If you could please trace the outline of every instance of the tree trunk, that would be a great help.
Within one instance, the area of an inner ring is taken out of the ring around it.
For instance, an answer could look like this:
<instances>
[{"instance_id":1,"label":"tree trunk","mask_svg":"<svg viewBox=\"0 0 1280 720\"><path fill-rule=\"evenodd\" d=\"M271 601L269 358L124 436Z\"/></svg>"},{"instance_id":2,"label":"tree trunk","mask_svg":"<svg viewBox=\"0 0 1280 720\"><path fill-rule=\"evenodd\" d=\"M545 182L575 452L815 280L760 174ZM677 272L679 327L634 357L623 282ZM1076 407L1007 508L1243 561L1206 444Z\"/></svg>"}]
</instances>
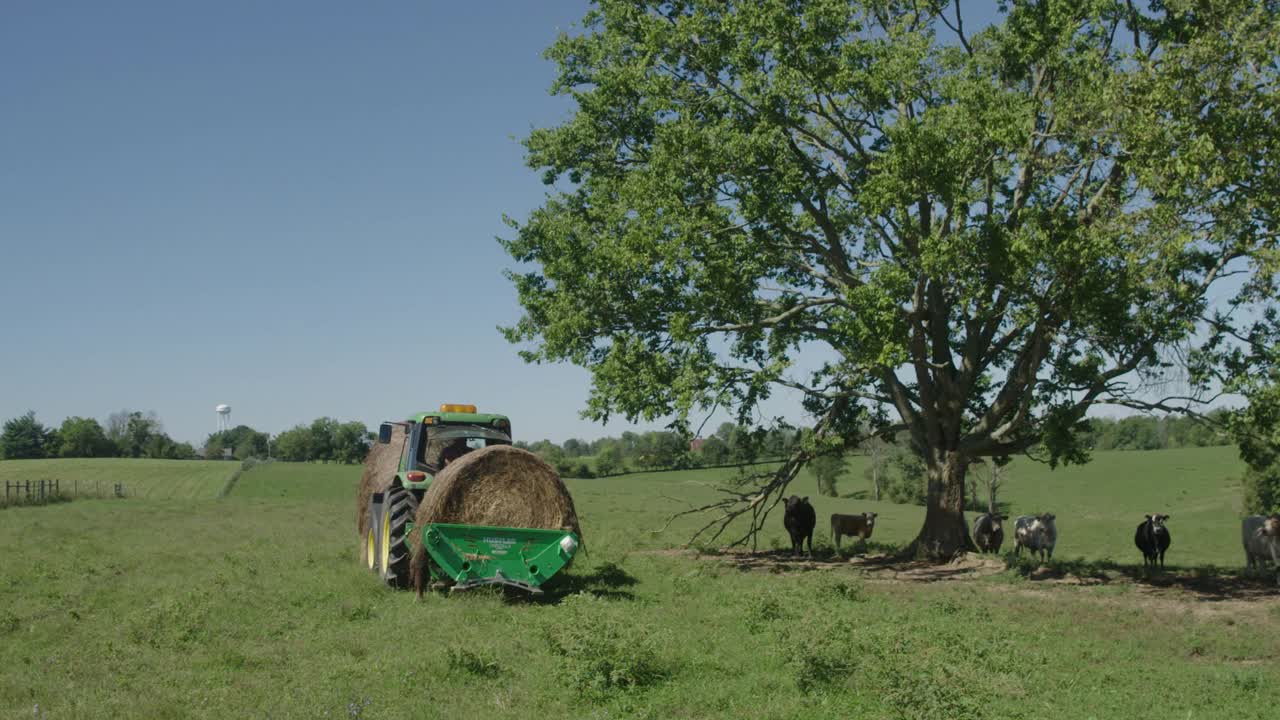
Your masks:
<instances>
[{"instance_id":1,"label":"tree trunk","mask_svg":"<svg viewBox=\"0 0 1280 720\"><path fill-rule=\"evenodd\" d=\"M874 493L874 501L879 502L881 498L881 489L879 477L879 467L876 463L879 461L873 461L872 474Z\"/></svg>"},{"instance_id":2,"label":"tree trunk","mask_svg":"<svg viewBox=\"0 0 1280 720\"><path fill-rule=\"evenodd\" d=\"M1000 481L1000 468L993 460L989 466L988 495L988 513L992 514L996 514L996 496Z\"/></svg>"},{"instance_id":3,"label":"tree trunk","mask_svg":"<svg viewBox=\"0 0 1280 720\"><path fill-rule=\"evenodd\" d=\"M919 534L907 552L915 556L937 561L948 561L965 552L976 549L971 540L964 514L965 479L968 463L954 454L948 454L944 463L929 468L925 522Z\"/></svg>"}]
</instances>

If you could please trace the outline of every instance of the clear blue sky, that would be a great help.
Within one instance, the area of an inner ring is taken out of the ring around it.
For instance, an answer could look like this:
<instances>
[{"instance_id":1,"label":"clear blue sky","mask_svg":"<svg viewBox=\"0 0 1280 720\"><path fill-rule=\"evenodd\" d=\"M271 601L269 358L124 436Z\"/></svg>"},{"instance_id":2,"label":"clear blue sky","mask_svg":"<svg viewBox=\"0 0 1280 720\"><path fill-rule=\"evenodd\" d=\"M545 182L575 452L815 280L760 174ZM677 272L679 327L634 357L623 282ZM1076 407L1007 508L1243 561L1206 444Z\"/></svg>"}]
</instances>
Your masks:
<instances>
[{"instance_id":1,"label":"clear blue sky","mask_svg":"<svg viewBox=\"0 0 1280 720\"><path fill-rule=\"evenodd\" d=\"M0 14L0 421L32 409L49 425L71 414L104 418L120 408L156 411L173 437L199 444L215 426L214 405L231 403L234 420L274 433L322 415L370 424L450 401L511 414L518 438L594 437L622 432L628 425L595 426L577 416L587 397L588 374L571 366L526 366L495 329L521 315L503 271L513 264L497 244L503 212L521 218L542 201L544 187L524 163L520 137L569 116L570 102L547 94L554 70L540 52L585 13L584 0L492 3L320 1L116 2L12 0ZM798 398L782 391L764 410L801 422ZM966 8L972 30L992 20L990 2Z\"/></svg>"},{"instance_id":2,"label":"clear blue sky","mask_svg":"<svg viewBox=\"0 0 1280 720\"><path fill-rule=\"evenodd\" d=\"M74 414L100 418L120 408L155 410L175 438L200 443L215 426L214 404L230 403L233 419L273 433L322 415L374 423L451 401L509 413L522 439L594 437L627 429L619 423L602 428L577 417L587 395L588 374L571 366L525 366L494 328L520 317L513 290L500 273L513 264L496 242L504 212L520 218L541 202L544 190L536 173L524 167L520 137L569 115L569 101L547 95L554 68L540 52L587 10L581 0L495 3L283 2L46 2L16 0L0 9L0 403L0 420L33 409L46 424Z\"/></svg>"}]
</instances>

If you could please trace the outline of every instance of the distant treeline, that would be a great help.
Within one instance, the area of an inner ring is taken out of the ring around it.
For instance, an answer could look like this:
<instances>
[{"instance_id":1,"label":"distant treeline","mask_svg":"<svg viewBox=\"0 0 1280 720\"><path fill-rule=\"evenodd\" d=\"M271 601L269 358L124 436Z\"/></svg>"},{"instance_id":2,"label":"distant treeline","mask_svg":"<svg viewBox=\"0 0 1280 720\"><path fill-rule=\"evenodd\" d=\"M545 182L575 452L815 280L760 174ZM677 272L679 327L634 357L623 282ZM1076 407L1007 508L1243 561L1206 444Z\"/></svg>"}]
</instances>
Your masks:
<instances>
[{"instance_id":1,"label":"distant treeline","mask_svg":"<svg viewBox=\"0 0 1280 720\"><path fill-rule=\"evenodd\" d=\"M67 417L59 427L46 426L37 420L34 411L6 421L0 434L0 459L24 459L90 457L108 457L190 459L198 457L196 449L189 443L175 441L164 432L162 423L154 413L123 410L109 415L105 427L94 418Z\"/></svg>"},{"instance_id":2,"label":"distant treeline","mask_svg":"<svg viewBox=\"0 0 1280 720\"><path fill-rule=\"evenodd\" d=\"M1101 418L1091 418L1086 436L1088 446L1096 450L1150 450L1192 447L1217 446L1231 444L1232 439L1225 431L1189 417L1171 416L1156 417L1146 416L1132 416L1119 419ZM1208 416L1215 419L1223 419L1227 411L1215 411Z\"/></svg>"},{"instance_id":3,"label":"distant treeline","mask_svg":"<svg viewBox=\"0 0 1280 720\"><path fill-rule=\"evenodd\" d=\"M361 422L355 421L343 423L331 417L321 417L306 425L301 424L279 434L271 443L272 457L289 461L309 461L351 463L362 463L368 452L373 436Z\"/></svg>"},{"instance_id":4,"label":"distant treeline","mask_svg":"<svg viewBox=\"0 0 1280 720\"><path fill-rule=\"evenodd\" d=\"M613 475L628 472L684 469L749 463L783 458L792 450L799 436L798 429L785 428L754 432L731 423L723 423L709 438L690 439L670 431L625 432L619 437L607 437L590 441L572 438L559 445L547 439L534 442L518 441L514 444L539 454L562 474L582 478ZM1086 446L1098 450L1148 450L1226 445L1232 440L1221 430L1190 418L1169 416L1162 417L1135 416L1118 419L1090 418L1084 440ZM910 479L900 485L915 492L915 472L900 472ZM911 460L905 456L895 460L900 466L911 465ZM1221 419L1222 410L1209 415ZM866 454L865 446L853 454ZM899 442L905 448L907 444L905 436ZM886 489L894 492L892 482Z\"/></svg>"},{"instance_id":5,"label":"distant treeline","mask_svg":"<svg viewBox=\"0 0 1280 720\"><path fill-rule=\"evenodd\" d=\"M187 442L176 442L165 433L161 422L154 412L122 410L109 416L105 425L92 418L68 417L60 427L46 426L37 419L33 411L5 422L0 437L0 459L86 458L105 457L172 459L222 459L224 449L230 449L235 460L274 457L284 460L361 463L369 448L372 436L361 422L343 422L327 417L318 418L308 425L299 425L272 438L269 434L244 425L210 434L199 450Z\"/></svg>"},{"instance_id":6,"label":"distant treeline","mask_svg":"<svg viewBox=\"0 0 1280 720\"><path fill-rule=\"evenodd\" d=\"M798 437L798 431L792 428L752 431L731 423L723 423L710 437L694 439L671 431L625 432L619 437L607 437L589 441L571 438L559 445L547 439L534 442L516 441L514 445L537 453L563 475L580 478L607 476L630 472L686 469L756 462L783 458L792 450Z\"/></svg>"},{"instance_id":7,"label":"distant treeline","mask_svg":"<svg viewBox=\"0 0 1280 720\"><path fill-rule=\"evenodd\" d=\"M300 424L274 437L244 425L209 435L201 449L169 438L156 414L122 410L109 416L105 426L93 418L69 417L57 428L40 424L33 412L5 421L0 439L0 459L71 457L118 457L186 459L223 457L223 448L230 448L235 459L275 457L281 460L362 463L373 437L363 423L321 417L308 424ZM563 474L574 477L608 476L627 472L685 469L750 463L784 458L794 447L800 433L792 427L753 431L726 421L708 437L692 439L671 431L628 432L591 441L571 438L559 445L549 440L518 441L514 444L539 454ZM1134 416L1119 419L1092 418L1085 434L1086 445L1096 450L1147 450L1224 445L1232 441L1223 431L1190 418Z\"/></svg>"},{"instance_id":8,"label":"distant treeline","mask_svg":"<svg viewBox=\"0 0 1280 720\"><path fill-rule=\"evenodd\" d=\"M355 463L363 462L373 437L363 423L356 421L344 422L328 417L320 417L308 424L300 424L273 437L268 434L244 425L211 434L205 442L204 455L210 459L222 459L224 449L231 449L234 459L269 458L299 462L322 462Z\"/></svg>"}]
</instances>

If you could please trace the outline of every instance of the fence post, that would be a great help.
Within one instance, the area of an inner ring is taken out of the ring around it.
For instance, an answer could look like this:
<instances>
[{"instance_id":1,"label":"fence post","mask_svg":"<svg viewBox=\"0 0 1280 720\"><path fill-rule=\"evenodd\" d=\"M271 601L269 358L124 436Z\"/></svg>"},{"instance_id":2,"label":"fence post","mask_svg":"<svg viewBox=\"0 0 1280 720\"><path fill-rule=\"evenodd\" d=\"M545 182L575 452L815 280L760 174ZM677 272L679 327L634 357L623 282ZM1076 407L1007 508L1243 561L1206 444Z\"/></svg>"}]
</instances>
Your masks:
<instances>
[{"instance_id":1,"label":"fence post","mask_svg":"<svg viewBox=\"0 0 1280 720\"><path fill-rule=\"evenodd\" d=\"M25 480L25 499L29 501L31 498L31 493L30 480Z\"/></svg>"}]
</instances>

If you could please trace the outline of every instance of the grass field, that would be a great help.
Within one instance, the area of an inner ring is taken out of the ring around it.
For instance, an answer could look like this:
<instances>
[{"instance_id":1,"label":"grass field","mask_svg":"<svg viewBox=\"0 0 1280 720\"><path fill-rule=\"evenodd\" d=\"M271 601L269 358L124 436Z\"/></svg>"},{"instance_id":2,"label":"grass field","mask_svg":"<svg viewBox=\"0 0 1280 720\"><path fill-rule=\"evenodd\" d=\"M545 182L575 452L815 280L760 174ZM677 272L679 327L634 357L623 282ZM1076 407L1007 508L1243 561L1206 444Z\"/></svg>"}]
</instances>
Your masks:
<instances>
[{"instance_id":1,"label":"grass field","mask_svg":"<svg viewBox=\"0 0 1280 720\"><path fill-rule=\"evenodd\" d=\"M261 717L408 718L480 717L815 718L1273 718L1280 699L1280 604L1275 590L1231 578L1235 590L1212 596L1164 585L1121 581L1082 585L1029 579L1016 571L947 582L902 581L844 564L774 562L755 572L716 558L673 552L697 521L687 518L656 534L671 510L709 498L723 470L570 481L589 549L546 602L511 601L490 593L414 600L411 593L388 592L356 566L353 509L358 467L276 464L254 468L224 500L94 500L0 511L0 717L113 718ZM1089 467L1054 472L1029 463L1014 465L1006 494L1015 512L1045 508L1059 514L1061 556L1133 563L1132 528L1143 513L1159 509L1173 514L1171 564L1239 566L1234 545L1238 491L1225 481L1239 470L1229 449L1101 454ZM920 509L847 498L818 498L811 477L801 477L796 492L812 496L821 515L834 510L882 511L876 541L904 542L918 529ZM781 516L772 519L765 547L781 545ZM841 492L863 490L859 469L853 466Z\"/></svg>"},{"instance_id":2,"label":"grass field","mask_svg":"<svg viewBox=\"0 0 1280 720\"><path fill-rule=\"evenodd\" d=\"M1011 514L1055 512L1059 534L1056 556L1097 561L1142 562L1133 543L1133 532L1143 515L1158 511L1172 515L1169 523L1173 544L1166 561L1180 566L1203 565L1236 566L1243 562L1239 536L1241 493L1239 478L1244 469L1232 446L1147 452L1101 452L1088 465L1056 468L1019 458L1006 469L1005 487L997 498L1010 506ZM630 517L622 531L645 547L663 547L683 541L704 517L679 520L663 537L632 531L661 528L671 512L710 501L718 495L713 488L735 474L728 469L626 475L594 480L572 480L569 484L587 516L583 523L612 533L612 523L594 523L592 515ZM830 541L825 520L832 512L879 512L874 540L899 545L913 540L924 518L924 508L862 499L870 496L870 482L864 479L865 457L852 457L837 487L842 498L819 497L815 478L804 470L788 492L809 496L819 516L816 542ZM790 547L778 512L761 541L762 547ZM1006 532L1006 547L1011 547L1011 532Z\"/></svg>"},{"instance_id":3,"label":"grass field","mask_svg":"<svg viewBox=\"0 0 1280 720\"><path fill-rule=\"evenodd\" d=\"M91 459L0 460L0 484L6 481L60 480L60 490L67 493L110 494L115 483L123 483L127 495L156 499L211 499L216 497L229 476L239 467L239 463L213 461L132 459L122 458L97 458Z\"/></svg>"}]
</instances>

